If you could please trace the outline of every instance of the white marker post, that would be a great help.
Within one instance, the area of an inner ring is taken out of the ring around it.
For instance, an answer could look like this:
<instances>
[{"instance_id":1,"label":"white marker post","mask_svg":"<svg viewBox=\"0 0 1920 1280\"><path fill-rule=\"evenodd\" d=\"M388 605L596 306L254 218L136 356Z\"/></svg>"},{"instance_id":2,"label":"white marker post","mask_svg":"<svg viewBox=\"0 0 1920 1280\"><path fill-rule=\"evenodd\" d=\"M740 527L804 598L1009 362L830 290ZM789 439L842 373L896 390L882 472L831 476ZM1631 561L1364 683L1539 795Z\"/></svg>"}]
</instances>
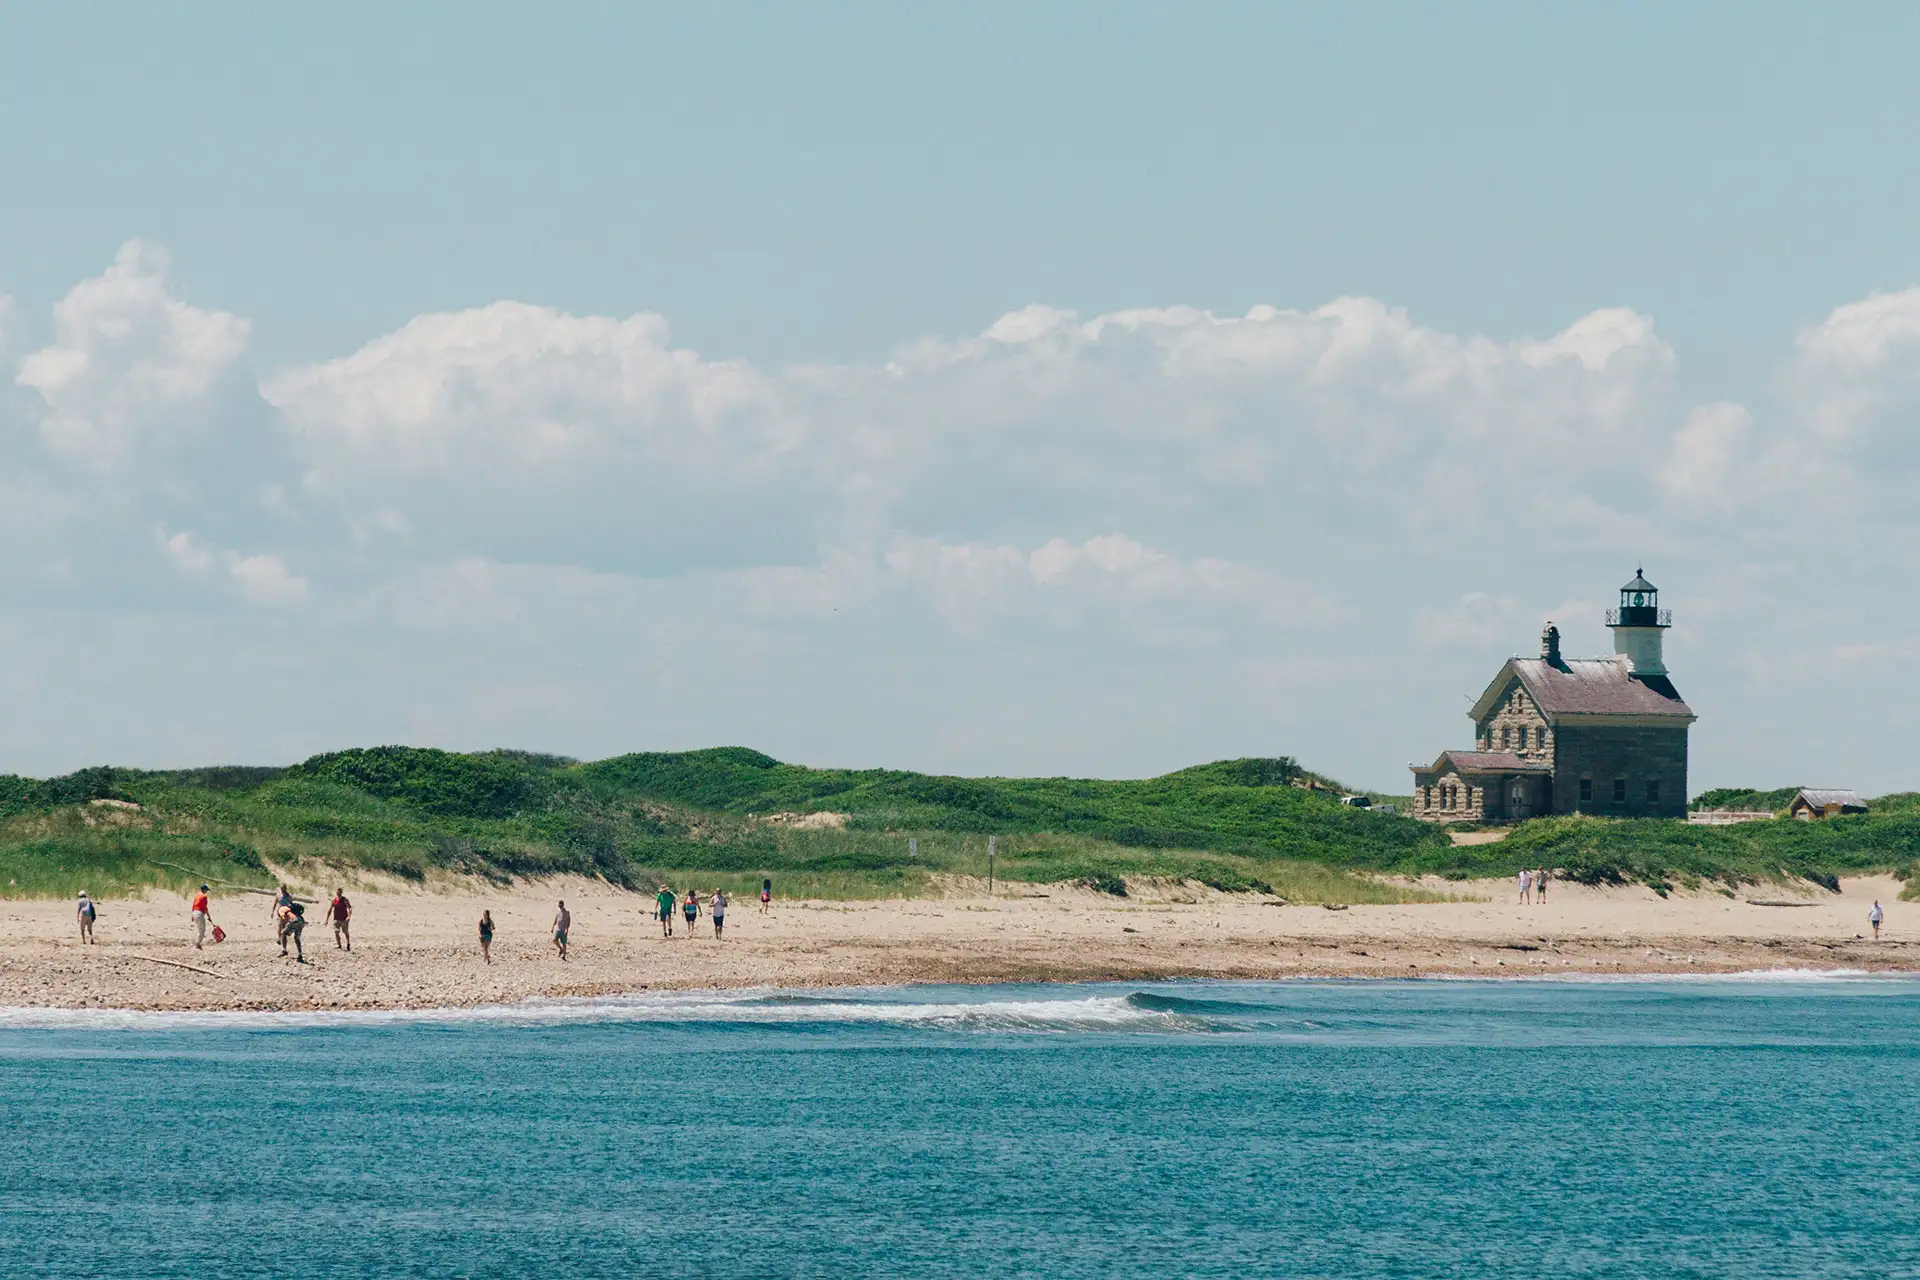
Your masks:
<instances>
[{"instance_id":1,"label":"white marker post","mask_svg":"<svg viewBox=\"0 0 1920 1280\"><path fill-rule=\"evenodd\" d=\"M994 893L994 875L995 859L997 848L997 836L990 836L987 843L987 849L989 865L989 896L992 897Z\"/></svg>"},{"instance_id":2,"label":"white marker post","mask_svg":"<svg viewBox=\"0 0 1920 1280\"><path fill-rule=\"evenodd\" d=\"M919 851L919 843L917 838L910 838L909 843L909 857L917 860Z\"/></svg>"}]
</instances>

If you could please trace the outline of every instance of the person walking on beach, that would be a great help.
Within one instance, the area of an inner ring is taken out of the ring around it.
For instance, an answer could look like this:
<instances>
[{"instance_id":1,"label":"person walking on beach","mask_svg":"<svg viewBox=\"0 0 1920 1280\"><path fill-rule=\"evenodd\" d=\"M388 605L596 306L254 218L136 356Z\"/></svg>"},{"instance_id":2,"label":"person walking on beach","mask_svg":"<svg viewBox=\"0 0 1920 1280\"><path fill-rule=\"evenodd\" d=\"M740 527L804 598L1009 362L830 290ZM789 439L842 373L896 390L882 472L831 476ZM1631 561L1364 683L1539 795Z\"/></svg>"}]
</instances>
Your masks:
<instances>
[{"instance_id":1,"label":"person walking on beach","mask_svg":"<svg viewBox=\"0 0 1920 1280\"><path fill-rule=\"evenodd\" d=\"M763 882L760 897L760 913L764 915L769 914L771 898L771 878L763 878Z\"/></svg>"},{"instance_id":2,"label":"person walking on beach","mask_svg":"<svg viewBox=\"0 0 1920 1280\"><path fill-rule=\"evenodd\" d=\"M304 907L300 903L291 901L290 897L286 904L276 907L278 938L280 945L280 953L284 958L287 954L287 945L289 941L293 942L299 964L305 964L302 937L304 929Z\"/></svg>"},{"instance_id":3,"label":"person walking on beach","mask_svg":"<svg viewBox=\"0 0 1920 1280\"><path fill-rule=\"evenodd\" d=\"M688 938L693 938L695 925L700 910L697 890L690 888L684 901L682 910Z\"/></svg>"},{"instance_id":4,"label":"person walking on beach","mask_svg":"<svg viewBox=\"0 0 1920 1280\"><path fill-rule=\"evenodd\" d=\"M329 905L328 915L333 927L337 950L341 948L350 953L352 949L349 924L352 913L351 904L340 888L336 888L335 894Z\"/></svg>"},{"instance_id":5,"label":"person walking on beach","mask_svg":"<svg viewBox=\"0 0 1920 1280\"><path fill-rule=\"evenodd\" d=\"M79 892L76 908L76 914L81 944L94 944L94 923L97 917L97 910L87 891L83 889Z\"/></svg>"},{"instance_id":6,"label":"person walking on beach","mask_svg":"<svg viewBox=\"0 0 1920 1280\"><path fill-rule=\"evenodd\" d=\"M1543 905L1547 902L1548 874L1546 868L1536 868L1534 874L1535 903Z\"/></svg>"},{"instance_id":7,"label":"person walking on beach","mask_svg":"<svg viewBox=\"0 0 1920 1280\"><path fill-rule=\"evenodd\" d=\"M553 920L552 933L554 945L562 962L568 960L569 933L571 922L571 915L562 899Z\"/></svg>"},{"instance_id":8,"label":"person walking on beach","mask_svg":"<svg viewBox=\"0 0 1920 1280\"><path fill-rule=\"evenodd\" d=\"M478 924L479 943L485 963L490 964L490 948L494 933L494 924L491 918L490 911L484 909Z\"/></svg>"},{"instance_id":9,"label":"person walking on beach","mask_svg":"<svg viewBox=\"0 0 1920 1280\"><path fill-rule=\"evenodd\" d=\"M1884 913L1881 905L1877 899L1873 902L1868 918L1876 941L1880 939L1882 926L1884 919Z\"/></svg>"},{"instance_id":10,"label":"person walking on beach","mask_svg":"<svg viewBox=\"0 0 1920 1280\"><path fill-rule=\"evenodd\" d=\"M212 922L210 918L209 886L203 882L192 902L190 909L192 923L195 933L194 945L196 950L202 949L207 931Z\"/></svg>"},{"instance_id":11,"label":"person walking on beach","mask_svg":"<svg viewBox=\"0 0 1920 1280\"><path fill-rule=\"evenodd\" d=\"M1523 868L1518 874L1517 879L1519 894L1519 903L1524 904L1530 903L1530 892L1532 884L1532 870Z\"/></svg>"},{"instance_id":12,"label":"person walking on beach","mask_svg":"<svg viewBox=\"0 0 1920 1280\"><path fill-rule=\"evenodd\" d=\"M657 914L662 925L664 938L671 938L673 917L677 900L675 895L668 885L662 883L656 898Z\"/></svg>"},{"instance_id":13,"label":"person walking on beach","mask_svg":"<svg viewBox=\"0 0 1920 1280\"><path fill-rule=\"evenodd\" d=\"M714 936L717 940L723 938L724 922L728 901L724 890L716 889L711 896L710 909L714 932Z\"/></svg>"}]
</instances>

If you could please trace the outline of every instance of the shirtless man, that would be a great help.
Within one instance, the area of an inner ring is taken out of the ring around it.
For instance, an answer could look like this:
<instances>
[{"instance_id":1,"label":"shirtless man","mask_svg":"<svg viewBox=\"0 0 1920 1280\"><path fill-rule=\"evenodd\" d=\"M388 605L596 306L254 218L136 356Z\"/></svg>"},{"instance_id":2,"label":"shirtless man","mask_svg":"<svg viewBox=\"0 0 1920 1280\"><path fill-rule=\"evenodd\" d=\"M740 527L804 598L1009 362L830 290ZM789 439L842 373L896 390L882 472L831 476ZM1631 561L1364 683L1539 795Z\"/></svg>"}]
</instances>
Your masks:
<instances>
[{"instance_id":1,"label":"shirtless man","mask_svg":"<svg viewBox=\"0 0 1920 1280\"><path fill-rule=\"evenodd\" d=\"M287 955L287 944L290 940L295 947L298 963L305 964L302 937L305 924L303 910L300 905L290 900L284 904L276 907L277 930L282 956Z\"/></svg>"},{"instance_id":2,"label":"shirtless man","mask_svg":"<svg viewBox=\"0 0 1920 1280\"><path fill-rule=\"evenodd\" d=\"M560 958L564 963L568 958L569 933L571 921L571 915L562 899L558 903L558 907L553 923L553 941Z\"/></svg>"}]
</instances>

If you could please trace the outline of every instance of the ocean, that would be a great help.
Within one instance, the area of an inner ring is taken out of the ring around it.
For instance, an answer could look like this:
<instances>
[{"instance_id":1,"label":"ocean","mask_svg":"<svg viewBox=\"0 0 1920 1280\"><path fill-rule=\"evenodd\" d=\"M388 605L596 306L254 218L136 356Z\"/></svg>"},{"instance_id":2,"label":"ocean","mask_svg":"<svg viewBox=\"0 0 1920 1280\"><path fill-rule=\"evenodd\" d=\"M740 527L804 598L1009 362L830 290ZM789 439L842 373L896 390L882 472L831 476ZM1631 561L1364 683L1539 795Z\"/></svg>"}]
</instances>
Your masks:
<instances>
[{"instance_id":1,"label":"ocean","mask_svg":"<svg viewBox=\"0 0 1920 1280\"><path fill-rule=\"evenodd\" d=\"M659 995L401 1015L161 1015L0 1010L0 1275L62 1277L958 1276L1559 1277L1876 1277L1920 1275L1920 980L1791 973L1715 979L1121 984Z\"/></svg>"}]
</instances>

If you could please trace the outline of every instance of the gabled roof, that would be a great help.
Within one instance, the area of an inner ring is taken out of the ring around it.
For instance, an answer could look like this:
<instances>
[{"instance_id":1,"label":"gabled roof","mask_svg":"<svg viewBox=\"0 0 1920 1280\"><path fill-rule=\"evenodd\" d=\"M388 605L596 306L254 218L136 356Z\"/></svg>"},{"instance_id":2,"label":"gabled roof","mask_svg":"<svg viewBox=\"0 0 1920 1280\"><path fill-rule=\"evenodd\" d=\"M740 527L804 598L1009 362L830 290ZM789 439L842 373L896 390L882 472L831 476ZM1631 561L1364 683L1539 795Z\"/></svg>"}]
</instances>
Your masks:
<instances>
[{"instance_id":1,"label":"gabled roof","mask_svg":"<svg viewBox=\"0 0 1920 1280\"><path fill-rule=\"evenodd\" d=\"M1511 659L1504 665L1469 714L1476 721L1484 718L1515 677L1550 721L1569 716L1612 716L1657 717L1687 723L1697 718L1666 676L1635 675L1625 658L1619 656L1599 659L1574 659L1551 663L1544 659Z\"/></svg>"},{"instance_id":2,"label":"gabled roof","mask_svg":"<svg viewBox=\"0 0 1920 1280\"><path fill-rule=\"evenodd\" d=\"M1804 799L1811 807L1823 809L1832 806L1839 806L1843 808L1855 808L1864 811L1869 807L1854 790L1846 789L1803 788L1796 794L1795 801Z\"/></svg>"},{"instance_id":3,"label":"gabled roof","mask_svg":"<svg viewBox=\"0 0 1920 1280\"><path fill-rule=\"evenodd\" d=\"M1531 759L1509 752L1475 752L1450 749L1442 752L1431 767L1416 772L1438 772L1450 765L1458 772L1476 774L1529 772L1551 773L1551 766L1544 761Z\"/></svg>"}]
</instances>

